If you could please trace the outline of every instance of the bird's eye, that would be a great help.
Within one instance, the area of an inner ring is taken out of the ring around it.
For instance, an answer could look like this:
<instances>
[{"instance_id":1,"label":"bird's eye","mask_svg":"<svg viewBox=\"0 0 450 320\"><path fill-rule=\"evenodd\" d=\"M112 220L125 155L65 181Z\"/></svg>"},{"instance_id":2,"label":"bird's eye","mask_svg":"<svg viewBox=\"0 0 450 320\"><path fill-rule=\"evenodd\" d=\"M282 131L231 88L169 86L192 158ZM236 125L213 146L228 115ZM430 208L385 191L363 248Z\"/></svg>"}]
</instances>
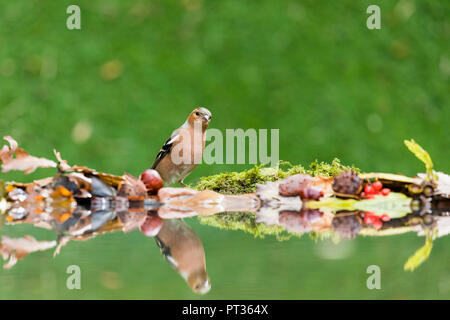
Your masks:
<instances>
[{"instance_id":1,"label":"bird's eye","mask_svg":"<svg viewBox=\"0 0 450 320\"><path fill-rule=\"evenodd\" d=\"M198 112L195 113L196 116L200 116L200 113Z\"/></svg>"}]
</instances>

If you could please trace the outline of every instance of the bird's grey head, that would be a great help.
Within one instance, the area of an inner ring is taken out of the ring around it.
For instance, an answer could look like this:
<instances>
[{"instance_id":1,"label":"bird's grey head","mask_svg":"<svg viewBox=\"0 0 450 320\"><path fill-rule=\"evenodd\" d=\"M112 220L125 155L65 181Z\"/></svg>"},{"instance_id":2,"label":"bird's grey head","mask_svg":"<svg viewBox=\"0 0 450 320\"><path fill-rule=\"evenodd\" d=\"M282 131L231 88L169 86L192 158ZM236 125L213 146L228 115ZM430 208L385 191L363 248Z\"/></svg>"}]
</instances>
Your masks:
<instances>
[{"instance_id":1,"label":"bird's grey head","mask_svg":"<svg viewBox=\"0 0 450 320\"><path fill-rule=\"evenodd\" d=\"M211 285L209 277L206 272L206 270L199 270L197 271L192 274L187 278L187 282L188 284L195 293L200 294L205 294L209 292L211 288Z\"/></svg>"},{"instance_id":2,"label":"bird's grey head","mask_svg":"<svg viewBox=\"0 0 450 320\"><path fill-rule=\"evenodd\" d=\"M188 119L188 121L192 124L196 121L200 121L205 125L207 126L211 120L212 116L211 112L207 109L203 107L199 107L199 108L194 109L191 113Z\"/></svg>"}]
</instances>

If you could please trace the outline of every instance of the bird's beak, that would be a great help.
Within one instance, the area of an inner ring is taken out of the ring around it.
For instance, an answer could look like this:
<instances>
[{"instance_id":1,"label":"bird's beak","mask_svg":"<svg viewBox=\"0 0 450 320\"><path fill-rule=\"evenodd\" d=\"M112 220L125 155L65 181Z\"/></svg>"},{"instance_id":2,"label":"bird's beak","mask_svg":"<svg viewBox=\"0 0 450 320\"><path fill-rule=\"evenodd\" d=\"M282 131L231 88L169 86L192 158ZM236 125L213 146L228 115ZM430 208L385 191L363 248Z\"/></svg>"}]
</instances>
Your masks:
<instances>
[{"instance_id":1,"label":"bird's beak","mask_svg":"<svg viewBox=\"0 0 450 320\"><path fill-rule=\"evenodd\" d=\"M211 119L211 116L206 115L204 117L203 115L203 119L206 121L204 122L208 122L209 123Z\"/></svg>"}]
</instances>

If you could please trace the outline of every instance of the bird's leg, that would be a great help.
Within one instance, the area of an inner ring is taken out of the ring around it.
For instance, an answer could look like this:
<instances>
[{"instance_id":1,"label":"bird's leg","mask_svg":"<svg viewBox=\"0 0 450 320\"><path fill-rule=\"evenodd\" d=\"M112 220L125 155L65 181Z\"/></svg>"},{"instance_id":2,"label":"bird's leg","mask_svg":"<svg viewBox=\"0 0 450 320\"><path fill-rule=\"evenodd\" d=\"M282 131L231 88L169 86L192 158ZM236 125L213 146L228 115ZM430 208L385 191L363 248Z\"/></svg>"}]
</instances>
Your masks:
<instances>
[{"instance_id":1,"label":"bird's leg","mask_svg":"<svg viewBox=\"0 0 450 320\"><path fill-rule=\"evenodd\" d=\"M183 187L187 187L187 186L183 181L182 179L180 182L179 180L179 184L183 186Z\"/></svg>"}]
</instances>

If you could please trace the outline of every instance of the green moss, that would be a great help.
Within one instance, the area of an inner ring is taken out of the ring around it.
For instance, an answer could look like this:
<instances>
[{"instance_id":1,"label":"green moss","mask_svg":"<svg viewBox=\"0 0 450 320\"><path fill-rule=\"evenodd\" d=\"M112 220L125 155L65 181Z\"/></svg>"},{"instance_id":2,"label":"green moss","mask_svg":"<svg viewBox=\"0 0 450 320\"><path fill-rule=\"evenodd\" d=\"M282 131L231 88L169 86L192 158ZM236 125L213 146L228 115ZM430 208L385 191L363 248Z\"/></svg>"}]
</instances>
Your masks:
<instances>
[{"instance_id":1,"label":"green moss","mask_svg":"<svg viewBox=\"0 0 450 320\"><path fill-rule=\"evenodd\" d=\"M255 192L255 188L256 184L268 181L275 181L286 178L288 173L279 168L264 168L260 165L254 167L251 169L240 172L229 172L201 178L197 185L194 187L198 190L211 190L225 194L242 194Z\"/></svg>"},{"instance_id":2,"label":"green moss","mask_svg":"<svg viewBox=\"0 0 450 320\"><path fill-rule=\"evenodd\" d=\"M354 167L355 166L346 166L341 164L339 159L335 158L332 162L333 163L320 162L320 163L316 160L310 164L308 171L307 169L307 174L309 174L313 176L324 176L329 177L336 176L340 173L351 169L359 173L359 169Z\"/></svg>"},{"instance_id":3,"label":"green moss","mask_svg":"<svg viewBox=\"0 0 450 320\"><path fill-rule=\"evenodd\" d=\"M242 230L255 236L261 238L267 235L275 235L280 240L285 240L290 238L290 235L285 231L283 227L276 225L269 226L263 223L256 223L256 217L254 214L245 212L236 212L232 213L223 213L212 216L198 216L200 223L220 228L220 229L235 230Z\"/></svg>"},{"instance_id":4,"label":"green moss","mask_svg":"<svg viewBox=\"0 0 450 320\"><path fill-rule=\"evenodd\" d=\"M334 159L332 163L318 162L317 160L310 164L309 170L300 165L293 166L287 162L280 162L279 168L267 168L260 165L241 172L229 172L201 178L194 188L198 190L211 190L225 194L239 194L255 192L255 187L257 183L261 184L267 181L276 181L281 180L289 176L297 174L308 174L312 176L324 176L329 177L337 175L341 172L347 170L352 169L358 172L360 171L352 166L345 166L341 164L339 159ZM285 170L281 167L287 167Z\"/></svg>"},{"instance_id":5,"label":"green moss","mask_svg":"<svg viewBox=\"0 0 450 320\"><path fill-rule=\"evenodd\" d=\"M333 243L338 244L340 241L341 240L338 234L332 230L328 230L323 232L312 231L309 233L309 237L316 242L320 240L331 239Z\"/></svg>"},{"instance_id":6,"label":"green moss","mask_svg":"<svg viewBox=\"0 0 450 320\"><path fill-rule=\"evenodd\" d=\"M1 200L4 196L5 198L6 193L4 181L2 180L0 180L0 198Z\"/></svg>"},{"instance_id":7,"label":"green moss","mask_svg":"<svg viewBox=\"0 0 450 320\"><path fill-rule=\"evenodd\" d=\"M235 172L223 173L207 177L203 177L194 188L198 190L212 190L224 194L242 194L255 192L256 184L262 184L268 181L277 181L296 174L309 174L312 176L324 176L329 177L338 175L340 172L351 169L359 171L357 168L342 165L338 159L334 159L331 163L320 162L316 161L310 164L309 170L300 165L293 166L286 162L280 162L279 168L266 168L261 165L252 168L241 172ZM256 218L254 214L242 212L236 213L223 213L212 216L199 216L198 219L203 224L230 230L242 230L252 234L256 237L263 237L266 235L276 235L278 239L286 239L289 234L280 226L268 226L263 223L256 223ZM288 233L290 234L298 236L298 234ZM310 236L314 239L314 234ZM316 236L322 238L322 235ZM281 168L286 166L286 169Z\"/></svg>"}]
</instances>

